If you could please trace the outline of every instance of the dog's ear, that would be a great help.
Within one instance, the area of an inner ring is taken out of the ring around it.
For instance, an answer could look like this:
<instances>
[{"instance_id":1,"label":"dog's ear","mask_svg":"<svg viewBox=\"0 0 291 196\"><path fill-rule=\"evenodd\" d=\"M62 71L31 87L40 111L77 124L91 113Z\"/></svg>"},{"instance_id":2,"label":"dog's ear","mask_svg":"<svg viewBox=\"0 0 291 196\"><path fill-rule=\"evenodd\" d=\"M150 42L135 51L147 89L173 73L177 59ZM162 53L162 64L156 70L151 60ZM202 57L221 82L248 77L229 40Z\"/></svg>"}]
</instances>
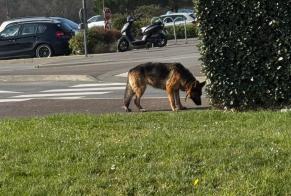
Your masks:
<instances>
[{"instance_id":1,"label":"dog's ear","mask_svg":"<svg viewBox=\"0 0 291 196\"><path fill-rule=\"evenodd\" d=\"M200 84L201 89L202 88L206 85L206 81L205 81L201 83Z\"/></svg>"}]
</instances>

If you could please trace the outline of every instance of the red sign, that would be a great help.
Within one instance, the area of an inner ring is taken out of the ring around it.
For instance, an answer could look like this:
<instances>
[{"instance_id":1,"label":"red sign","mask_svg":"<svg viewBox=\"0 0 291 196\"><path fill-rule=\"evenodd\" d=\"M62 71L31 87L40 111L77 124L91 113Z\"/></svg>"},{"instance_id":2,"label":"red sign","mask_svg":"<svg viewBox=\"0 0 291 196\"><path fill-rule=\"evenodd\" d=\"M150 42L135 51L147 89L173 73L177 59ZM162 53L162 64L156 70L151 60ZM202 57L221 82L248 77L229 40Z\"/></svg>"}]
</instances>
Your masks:
<instances>
[{"instance_id":1,"label":"red sign","mask_svg":"<svg viewBox=\"0 0 291 196\"><path fill-rule=\"evenodd\" d=\"M104 14L105 26L104 27L106 31L109 30L110 30L110 22L112 14L110 9L108 8L104 8L103 13Z\"/></svg>"}]
</instances>

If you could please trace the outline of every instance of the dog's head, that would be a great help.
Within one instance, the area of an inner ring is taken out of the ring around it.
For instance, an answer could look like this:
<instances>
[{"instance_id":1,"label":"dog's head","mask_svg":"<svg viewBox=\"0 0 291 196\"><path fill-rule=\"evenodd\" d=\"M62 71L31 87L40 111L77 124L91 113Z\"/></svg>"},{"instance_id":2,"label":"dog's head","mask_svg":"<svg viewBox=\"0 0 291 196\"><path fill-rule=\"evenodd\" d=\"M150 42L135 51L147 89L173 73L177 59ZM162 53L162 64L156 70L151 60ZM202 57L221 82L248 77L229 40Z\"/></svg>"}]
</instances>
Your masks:
<instances>
[{"instance_id":1,"label":"dog's head","mask_svg":"<svg viewBox=\"0 0 291 196\"><path fill-rule=\"evenodd\" d=\"M201 101L202 89L205 85L206 83L206 81L200 83L199 81L194 81L194 82L190 84L188 89L186 91L186 100L189 96L191 98L193 102L197 105L201 105Z\"/></svg>"}]
</instances>

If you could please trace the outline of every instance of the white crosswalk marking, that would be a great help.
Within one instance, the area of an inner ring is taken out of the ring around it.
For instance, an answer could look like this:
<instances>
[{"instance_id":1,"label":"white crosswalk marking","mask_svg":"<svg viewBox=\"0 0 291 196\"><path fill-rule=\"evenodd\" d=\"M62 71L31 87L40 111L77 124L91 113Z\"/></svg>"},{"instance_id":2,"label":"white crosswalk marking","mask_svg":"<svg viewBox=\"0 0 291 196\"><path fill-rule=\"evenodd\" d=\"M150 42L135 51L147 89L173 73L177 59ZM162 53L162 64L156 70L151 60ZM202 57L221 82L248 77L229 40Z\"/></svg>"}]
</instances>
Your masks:
<instances>
[{"instance_id":1,"label":"white crosswalk marking","mask_svg":"<svg viewBox=\"0 0 291 196\"><path fill-rule=\"evenodd\" d=\"M0 103L4 103L13 102L21 102L30 100L32 99L0 99Z\"/></svg>"},{"instance_id":2,"label":"white crosswalk marking","mask_svg":"<svg viewBox=\"0 0 291 196\"><path fill-rule=\"evenodd\" d=\"M94 84L83 84L72 86L73 88L86 87L91 87L106 86L124 86L127 84L125 83L103 83L105 84L100 83L96 83Z\"/></svg>"},{"instance_id":3,"label":"white crosswalk marking","mask_svg":"<svg viewBox=\"0 0 291 196\"><path fill-rule=\"evenodd\" d=\"M125 88L126 83L90 83L88 84L82 84L71 86L66 87L68 88L61 88L51 89L45 90L45 89L38 91L34 92L24 93L9 91L0 91L0 95L1 93L6 97L1 99L1 96L0 99L0 103L11 102L18 102L31 100L36 99L44 99L65 100L88 99L101 99L105 97L101 95L104 95L112 93L115 91L123 91ZM18 93L18 95L10 95L8 94L13 94L11 93ZM100 97L97 96L99 95Z\"/></svg>"},{"instance_id":4,"label":"white crosswalk marking","mask_svg":"<svg viewBox=\"0 0 291 196\"><path fill-rule=\"evenodd\" d=\"M6 91L0 90L0 94L16 94L21 92Z\"/></svg>"},{"instance_id":5,"label":"white crosswalk marking","mask_svg":"<svg viewBox=\"0 0 291 196\"><path fill-rule=\"evenodd\" d=\"M60 97L52 98L50 99L61 100L73 100L85 98L82 96L79 97Z\"/></svg>"},{"instance_id":6,"label":"white crosswalk marking","mask_svg":"<svg viewBox=\"0 0 291 196\"><path fill-rule=\"evenodd\" d=\"M75 89L77 88L73 89L57 89L42 91L40 92L74 92L89 91L101 91L116 90L123 90L126 88L124 87L105 87L103 88L83 88L79 89L81 88Z\"/></svg>"},{"instance_id":7,"label":"white crosswalk marking","mask_svg":"<svg viewBox=\"0 0 291 196\"><path fill-rule=\"evenodd\" d=\"M69 96L86 95L100 95L110 93L108 92L84 92L82 93L60 93L44 94L32 94L24 95L14 96L14 98L37 98L50 97L65 96Z\"/></svg>"}]
</instances>

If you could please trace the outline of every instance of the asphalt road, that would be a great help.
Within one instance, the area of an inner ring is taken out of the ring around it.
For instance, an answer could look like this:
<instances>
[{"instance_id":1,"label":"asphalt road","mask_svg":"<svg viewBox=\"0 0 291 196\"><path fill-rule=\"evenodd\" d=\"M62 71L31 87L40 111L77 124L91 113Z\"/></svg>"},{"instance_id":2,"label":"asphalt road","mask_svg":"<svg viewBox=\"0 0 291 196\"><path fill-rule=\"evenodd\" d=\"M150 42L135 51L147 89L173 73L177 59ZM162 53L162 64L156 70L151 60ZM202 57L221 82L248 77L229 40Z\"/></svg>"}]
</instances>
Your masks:
<instances>
[{"instance_id":1,"label":"asphalt road","mask_svg":"<svg viewBox=\"0 0 291 196\"><path fill-rule=\"evenodd\" d=\"M199 80L203 80L203 75L201 72L201 63L199 60L200 55L196 46L198 44L197 40L189 40L186 45L183 39L176 44L171 41L168 46L164 48L157 48L134 50L129 52L91 55L87 58L83 56L76 56L54 57L46 59L21 59L0 61L0 117L20 117L39 116L62 113L87 113L96 114L118 112L124 112L121 108L126 79L126 72L131 68L141 63L148 62L180 62L188 68ZM170 111L170 107L165 92L157 89L148 88L142 100L143 106L149 111ZM197 107L189 101L183 105L193 109L208 107L207 100L204 96L202 107ZM181 97L185 96L182 92ZM131 107L136 111L134 106Z\"/></svg>"}]
</instances>

